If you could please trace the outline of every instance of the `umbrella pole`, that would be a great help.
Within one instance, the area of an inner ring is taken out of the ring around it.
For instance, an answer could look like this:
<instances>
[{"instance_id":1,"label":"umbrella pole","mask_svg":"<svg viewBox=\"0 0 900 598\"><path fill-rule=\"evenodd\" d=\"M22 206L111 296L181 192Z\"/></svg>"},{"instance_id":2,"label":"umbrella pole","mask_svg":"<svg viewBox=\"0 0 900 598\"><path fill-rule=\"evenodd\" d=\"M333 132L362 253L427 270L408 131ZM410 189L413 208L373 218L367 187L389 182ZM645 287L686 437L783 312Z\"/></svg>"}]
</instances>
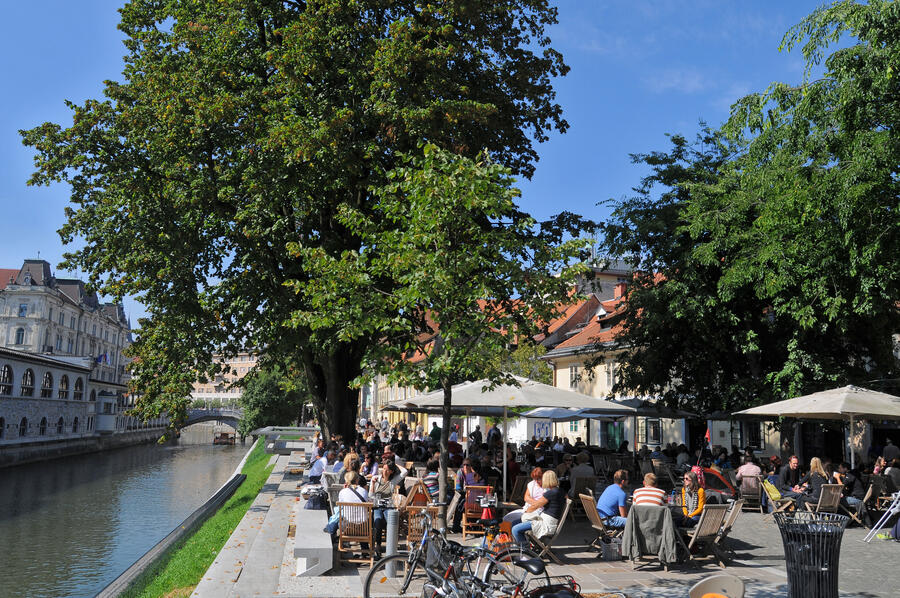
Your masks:
<instances>
[{"instance_id":1,"label":"umbrella pole","mask_svg":"<svg viewBox=\"0 0 900 598\"><path fill-rule=\"evenodd\" d=\"M507 407L504 406L504 430L502 447L503 461L503 502L507 501L507 452L506 448L508 440L507 411Z\"/></svg>"},{"instance_id":2,"label":"umbrella pole","mask_svg":"<svg viewBox=\"0 0 900 598\"><path fill-rule=\"evenodd\" d=\"M851 412L850 417L850 425L848 437L848 446L850 451L850 455L851 469L855 469L855 462L854 439L854 416Z\"/></svg>"}]
</instances>

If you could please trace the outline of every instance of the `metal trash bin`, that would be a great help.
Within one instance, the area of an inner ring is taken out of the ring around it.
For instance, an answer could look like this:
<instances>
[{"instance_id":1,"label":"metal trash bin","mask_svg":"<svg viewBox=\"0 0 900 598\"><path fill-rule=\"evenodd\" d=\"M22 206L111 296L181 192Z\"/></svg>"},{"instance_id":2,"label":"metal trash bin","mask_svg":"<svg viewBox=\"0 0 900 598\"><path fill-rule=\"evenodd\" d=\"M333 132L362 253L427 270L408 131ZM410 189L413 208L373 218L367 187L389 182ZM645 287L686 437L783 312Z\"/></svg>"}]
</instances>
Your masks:
<instances>
[{"instance_id":1,"label":"metal trash bin","mask_svg":"<svg viewBox=\"0 0 900 598\"><path fill-rule=\"evenodd\" d=\"M849 520L847 516L831 513L794 512L796 513L774 513L783 540L788 580L788 598L838 598L839 557L842 537Z\"/></svg>"}]
</instances>

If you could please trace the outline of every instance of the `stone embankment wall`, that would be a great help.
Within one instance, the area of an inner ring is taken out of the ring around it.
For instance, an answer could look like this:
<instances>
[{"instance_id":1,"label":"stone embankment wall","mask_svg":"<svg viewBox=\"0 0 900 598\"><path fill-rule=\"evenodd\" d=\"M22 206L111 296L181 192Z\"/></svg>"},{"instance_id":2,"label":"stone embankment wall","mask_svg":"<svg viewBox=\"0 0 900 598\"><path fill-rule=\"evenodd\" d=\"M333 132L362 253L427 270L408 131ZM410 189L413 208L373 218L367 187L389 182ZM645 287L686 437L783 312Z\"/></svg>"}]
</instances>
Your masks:
<instances>
[{"instance_id":1,"label":"stone embankment wall","mask_svg":"<svg viewBox=\"0 0 900 598\"><path fill-rule=\"evenodd\" d=\"M138 430L116 434L88 437L42 441L11 445L0 446L0 468L67 456L101 451L139 444L156 442L165 431L161 427L156 429Z\"/></svg>"}]
</instances>

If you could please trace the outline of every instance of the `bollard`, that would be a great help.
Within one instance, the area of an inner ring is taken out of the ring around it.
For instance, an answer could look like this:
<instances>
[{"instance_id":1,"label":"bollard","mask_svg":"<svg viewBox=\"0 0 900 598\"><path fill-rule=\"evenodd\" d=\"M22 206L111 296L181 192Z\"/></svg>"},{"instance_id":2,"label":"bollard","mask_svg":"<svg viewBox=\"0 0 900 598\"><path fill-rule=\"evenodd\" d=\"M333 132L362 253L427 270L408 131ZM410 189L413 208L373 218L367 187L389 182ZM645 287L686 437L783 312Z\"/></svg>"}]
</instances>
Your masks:
<instances>
[{"instance_id":1,"label":"bollard","mask_svg":"<svg viewBox=\"0 0 900 598\"><path fill-rule=\"evenodd\" d=\"M396 509L390 509L385 512L386 526L386 557L397 553L399 530L399 511ZM390 561L386 567L386 573L389 578L395 576L395 561Z\"/></svg>"}]
</instances>

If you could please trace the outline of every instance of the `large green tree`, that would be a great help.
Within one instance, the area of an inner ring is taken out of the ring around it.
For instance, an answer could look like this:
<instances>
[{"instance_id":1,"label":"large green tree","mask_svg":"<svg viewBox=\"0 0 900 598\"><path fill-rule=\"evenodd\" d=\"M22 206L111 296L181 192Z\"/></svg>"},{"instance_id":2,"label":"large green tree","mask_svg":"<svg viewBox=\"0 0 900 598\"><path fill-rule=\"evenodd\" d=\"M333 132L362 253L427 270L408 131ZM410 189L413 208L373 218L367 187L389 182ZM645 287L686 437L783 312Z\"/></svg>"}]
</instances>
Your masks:
<instances>
[{"instance_id":1,"label":"large green tree","mask_svg":"<svg viewBox=\"0 0 900 598\"><path fill-rule=\"evenodd\" d=\"M657 276L643 276L629 300L629 313L621 343L629 352L620 387L656 391L677 402L691 400L709 408L729 408L800 394L830 386L898 376L898 363L893 336L900 328L897 299L900 294L900 84L900 3L876 0L863 4L844 0L815 11L784 36L783 48L801 47L807 62L807 77L797 85L778 83L738 101L725 128L708 141L730 144L724 154L711 144L690 155L680 155L678 138L672 153L642 158L655 170L646 181L664 184L665 192L657 198L641 190L638 202L620 201L611 223L610 250L619 255L630 255Z\"/></svg>"},{"instance_id":2,"label":"large green tree","mask_svg":"<svg viewBox=\"0 0 900 598\"><path fill-rule=\"evenodd\" d=\"M441 467L446 471L453 385L466 380L487 379L495 383L516 383L504 366L512 344L528 342L558 311L582 267L580 259L586 244L575 237L585 225L578 217L567 213L540 225L518 208L510 169L492 161L486 152L476 160L458 156L428 144L420 154L407 157L408 163L389 172L390 183L378 190L373 208L377 216L346 205L339 220L363 241L360 252L346 252L337 258L320 253L314 297L340 307L336 319L345 320L353 315L362 320L386 342L371 345L367 358L373 373L385 373L390 381L422 389L441 389L444 394ZM355 293L356 301L343 300L342 287L348 284L361 290L371 289L367 300ZM316 312L311 312L305 325L321 325ZM445 496L446 475L441 475L441 496ZM302 258L312 263L316 258L310 255Z\"/></svg>"},{"instance_id":3,"label":"large green tree","mask_svg":"<svg viewBox=\"0 0 900 598\"><path fill-rule=\"evenodd\" d=\"M285 426L301 420L303 406L308 400L304 376L294 368L280 364L264 364L257 367L242 380L243 390L240 400L244 413L239 425L239 431L243 437L255 429L270 425Z\"/></svg>"},{"instance_id":4,"label":"large green tree","mask_svg":"<svg viewBox=\"0 0 900 598\"><path fill-rule=\"evenodd\" d=\"M313 282L306 250L335 257L361 249L361 240L336 217L343 207L373 214L371 202L400 153L413 150L421 139L468 157L483 151L518 175L531 176L537 157L535 144L566 128L551 82L568 71L560 54L552 49L546 31L557 19L547 0L447 0L439 2L404 0L133 0L120 9L127 53L121 82L107 81L103 99L72 105L73 121L67 128L50 122L23 133L25 143L38 151L31 185L65 181L72 186L71 206L60 234L66 243L80 238L84 246L67 254L65 266L88 272L91 283L110 296L136 295L149 310L133 349L133 384L142 396L137 408L149 417L163 410L176 415L183 410L197 367L210 373L212 353L230 354L243 344L302 363L324 429L350 434L356 411L358 392L348 384L361 373L361 360L377 337L364 327L323 326L342 305L322 303L304 289ZM303 321L311 311L320 316L314 328ZM366 287L344 290L347 294L372 292ZM288 243L305 251L287 251Z\"/></svg>"}]
</instances>

